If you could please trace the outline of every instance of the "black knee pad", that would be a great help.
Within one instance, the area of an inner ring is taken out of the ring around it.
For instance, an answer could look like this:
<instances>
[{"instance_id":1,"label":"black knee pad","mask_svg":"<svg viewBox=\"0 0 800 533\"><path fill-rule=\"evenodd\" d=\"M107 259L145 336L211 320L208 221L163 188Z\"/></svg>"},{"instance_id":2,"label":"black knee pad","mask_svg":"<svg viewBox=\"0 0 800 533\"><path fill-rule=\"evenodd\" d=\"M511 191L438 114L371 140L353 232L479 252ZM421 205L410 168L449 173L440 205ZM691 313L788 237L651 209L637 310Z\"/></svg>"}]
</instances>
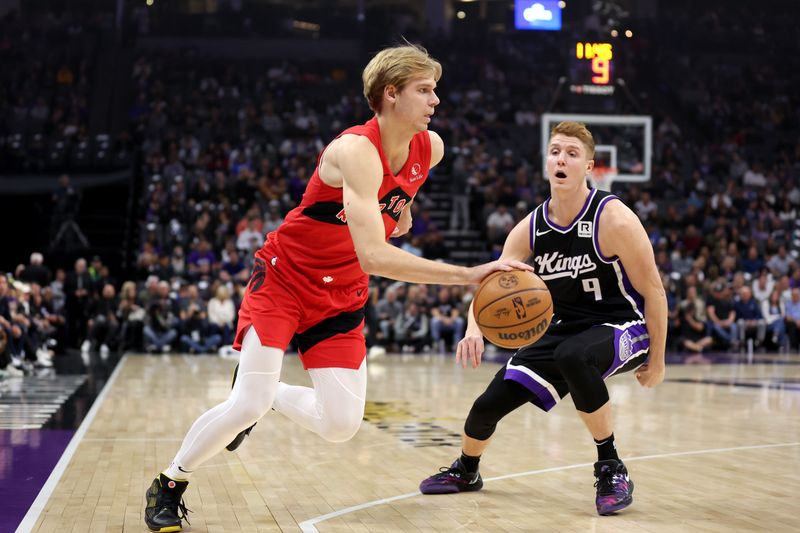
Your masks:
<instances>
[{"instance_id":1,"label":"black knee pad","mask_svg":"<svg viewBox=\"0 0 800 533\"><path fill-rule=\"evenodd\" d=\"M564 378L567 383L575 405L580 412L592 413L609 401L608 392L599 367L603 364L597 361L596 354L591 353L593 346L582 346L565 343L558 347L554 354L555 361Z\"/></svg>"},{"instance_id":2,"label":"black knee pad","mask_svg":"<svg viewBox=\"0 0 800 533\"><path fill-rule=\"evenodd\" d=\"M513 381L504 380L505 368L501 368L482 395L475 400L465 423L464 429L466 436L479 440L485 440L491 437L495 430L498 422L506 415L520 406L528 402L533 398L533 394L520 384Z\"/></svg>"},{"instance_id":3,"label":"black knee pad","mask_svg":"<svg viewBox=\"0 0 800 533\"><path fill-rule=\"evenodd\" d=\"M485 440L491 437L495 430L497 423L503 416L497 416L491 400L485 392L475 400L466 420L464 427L465 434L471 438L479 440Z\"/></svg>"}]
</instances>

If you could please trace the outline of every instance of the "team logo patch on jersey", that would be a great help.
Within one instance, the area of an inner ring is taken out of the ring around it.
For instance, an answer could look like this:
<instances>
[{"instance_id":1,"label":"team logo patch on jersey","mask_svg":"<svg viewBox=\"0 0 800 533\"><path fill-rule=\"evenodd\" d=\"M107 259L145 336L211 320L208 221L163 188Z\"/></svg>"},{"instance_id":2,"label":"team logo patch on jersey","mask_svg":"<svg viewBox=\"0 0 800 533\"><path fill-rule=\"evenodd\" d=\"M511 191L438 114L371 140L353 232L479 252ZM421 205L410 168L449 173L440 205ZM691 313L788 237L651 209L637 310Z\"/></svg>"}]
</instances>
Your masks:
<instances>
[{"instance_id":1,"label":"team logo patch on jersey","mask_svg":"<svg viewBox=\"0 0 800 533\"><path fill-rule=\"evenodd\" d=\"M590 238L592 237L593 225L592 221L578 221L578 237Z\"/></svg>"},{"instance_id":2,"label":"team logo patch on jersey","mask_svg":"<svg viewBox=\"0 0 800 533\"><path fill-rule=\"evenodd\" d=\"M413 182L423 178L424 177L421 172L421 166L419 163L415 163L411 166L410 173L411 173L410 182Z\"/></svg>"},{"instance_id":3,"label":"team logo patch on jersey","mask_svg":"<svg viewBox=\"0 0 800 533\"><path fill-rule=\"evenodd\" d=\"M626 330L620 336L618 344L620 362L626 362L631 356L633 351L632 346L632 341L630 332Z\"/></svg>"},{"instance_id":4,"label":"team logo patch on jersey","mask_svg":"<svg viewBox=\"0 0 800 533\"><path fill-rule=\"evenodd\" d=\"M518 283L518 277L514 274L502 274L498 280L498 284L505 289L509 289L515 287Z\"/></svg>"}]
</instances>

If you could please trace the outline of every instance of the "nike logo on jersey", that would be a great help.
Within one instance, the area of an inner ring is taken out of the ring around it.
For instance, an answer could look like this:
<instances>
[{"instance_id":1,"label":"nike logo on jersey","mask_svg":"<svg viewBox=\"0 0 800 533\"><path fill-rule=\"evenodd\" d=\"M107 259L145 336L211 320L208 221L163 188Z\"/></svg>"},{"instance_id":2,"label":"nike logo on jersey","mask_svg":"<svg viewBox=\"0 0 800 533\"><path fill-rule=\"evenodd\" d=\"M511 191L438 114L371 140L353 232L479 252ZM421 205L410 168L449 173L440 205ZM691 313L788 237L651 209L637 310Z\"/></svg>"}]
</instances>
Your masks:
<instances>
[{"instance_id":1,"label":"nike logo on jersey","mask_svg":"<svg viewBox=\"0 0 800 533\"><path fill-rule=\"evenodd\" d=\"M549 229L544 231L539 231L537 228L536 233L536 235L537 237L551 232L552 230L553 229Z\"/></svg>"},{"instance_id":2,"label":"nike logo on jersey","mask_svg":"<svg viewBox=\"0 0 800 533\"><path fill-rule=\"evenodd\" d=\"M357 296L359 296L360 297L364 291L364 289L360 289L355 292L357 292Z\"/></svg>"},{"instance_id":3,"label":"nike logo on jersey","mask_svg":"<svg viewBox=\"0 0 800 533\"><path fill-rule=\"evenodd\" d=\"M597 270L597 265L592 260L588 254L567 257L563 253L557 252L553 252L534 257L534 260L537 265L537 274L544 280L549 280L567 277L576 278L580 275Z\"/></svg>"}]
</instances>

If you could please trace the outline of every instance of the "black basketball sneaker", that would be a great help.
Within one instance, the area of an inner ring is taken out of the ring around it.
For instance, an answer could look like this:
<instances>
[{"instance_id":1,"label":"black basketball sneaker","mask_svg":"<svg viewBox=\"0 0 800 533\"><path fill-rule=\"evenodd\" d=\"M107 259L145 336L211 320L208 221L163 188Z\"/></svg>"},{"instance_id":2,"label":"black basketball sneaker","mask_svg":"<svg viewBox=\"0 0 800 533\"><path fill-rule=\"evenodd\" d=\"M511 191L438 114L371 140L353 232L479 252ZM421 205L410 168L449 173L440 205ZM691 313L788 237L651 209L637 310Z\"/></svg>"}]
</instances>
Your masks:
<instances>
[{"instance_id":1,"label":"black basketball sneaker","mask_svg":"<svg viewBox=\"0 0 800 533\"><path fill-rule=\"evenodd\" d=\"M150 530L162 533L178 532L182 531L182 520L189 522L186 516L189 511L185 506L182 496L188 485L188 481L181 481L173 480L161 472L153 481L146 494L145 523Z\"/></svg>"},{"instance_id":2,"label":"black basketball sneaker","mask_svg":"<svg viewBox=\"0 0 800 533\"><path fill-rule=\"evenodd\" d=\"M244 430L238 433L236 437L226 446L226 449L230 451L234 451L241 445L244 440L246 436L248 436L256 424L256 422ZM231 388L234 386L238 373L239 364L237 363L233 373Z\"/></svg>"}]
</instances>

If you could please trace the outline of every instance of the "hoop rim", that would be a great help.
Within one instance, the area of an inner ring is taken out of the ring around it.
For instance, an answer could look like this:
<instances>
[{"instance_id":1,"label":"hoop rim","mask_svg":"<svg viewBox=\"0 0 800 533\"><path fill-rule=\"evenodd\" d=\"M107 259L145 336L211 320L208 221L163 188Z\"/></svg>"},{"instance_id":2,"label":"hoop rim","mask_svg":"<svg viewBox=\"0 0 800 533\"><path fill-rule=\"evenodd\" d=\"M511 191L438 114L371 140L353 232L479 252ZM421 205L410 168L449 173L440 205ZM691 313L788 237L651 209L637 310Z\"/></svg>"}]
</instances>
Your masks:
<instances>
[{"instance_id":1,"label":"hoop rim","mask_svg":"<svg viewBox=\"0 0 800 533\"><path fill-rule=\"evenodd\" d=\"M617 175L617 167L602 167L594 167L592 171L587 176L590 181L595 188L605 190L610 190L610 186L614 182Z\"/></svg>"}]
</instances>

